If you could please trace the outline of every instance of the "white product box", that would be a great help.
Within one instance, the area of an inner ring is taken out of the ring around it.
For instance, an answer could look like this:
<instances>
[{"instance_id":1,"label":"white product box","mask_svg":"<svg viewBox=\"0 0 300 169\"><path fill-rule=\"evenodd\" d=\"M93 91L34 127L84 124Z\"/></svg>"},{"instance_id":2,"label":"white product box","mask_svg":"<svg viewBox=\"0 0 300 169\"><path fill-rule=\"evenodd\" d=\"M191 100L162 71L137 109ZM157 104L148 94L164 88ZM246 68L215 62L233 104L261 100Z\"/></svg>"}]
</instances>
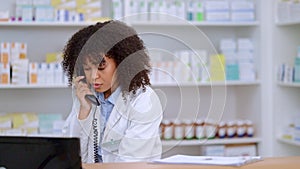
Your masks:
<instances>
[{"instance_id":1,"label":"white product box","mask_svg":"<svg viewBox=\"0 0 300 169\"><path fill-rule=\"evenodd\" d=\"M12 63L16 60L20 59L20 43L16 42L12 42L10 45L11 47L11 51L10 49L11 53L11 61Z\"/></svg>"},{"instance_id":2,"label":"white product box","mask_svg":"<svg viewBox=\"0 0 300 169\"><path fill-rule=\"evenodd\" d=\"M254 55L252 51L248 51L244 50L246 51L238 51L237 54L237 58L238 58L240 63L243 62L243 63L245 62L249 63L247 62L253 63L254 61Z\"/></svg>"},{"instance_id":3,"label":"white product box","mask_svg":"<svg viewBox=\"0 0 300 169\"><path fill-rule=\"evenodd\" d=\"M257 154L256 145L254 144L251 144L247 145L228 145L225 147L225 151L224 155L227 156L257 156Z\"/></svg>"},{"instance_id":4,"label":"white product box","mask_svg":"<svg viewBox=\"0 0 300 169\"><path fill-rule=\"evenodd\" d=\"M201 147L201 155L206 156L224 156L225 154L225 146L223 145L215 145L213 146L205 146Z\"/></svg>"},{"instance_id":5,"label":"white product box","mask_svg":"<svg viewBox=\"0 0 300 169\"><path fill-rule=\"evenodd\" d=\"M40 21L38 22L45 21L54 21L55 16L54 15L54 8L51 6L37 6L35 9L35 21Z\"/></svg>"},{"instance_id":6,"label":"white product box","mask_svg":"<svg viewBox=\"0 0 300 169\"><path fill-rule=\"evenodd\" d=\"M31 62L33 63L29 63L29 84L37 84L38 72L38 64L35 62Z\"/></svg>"},{"instance_id":7,"label":"white product box","mask_svg":"<svg viewBox=\"0 0 300 169\"><path fill-rule=\"evenodd\" d=\"M53 130L52 128L53 134L59 135L63 135L63 130L65 123L65 121L63 120L57 120L53 121Z\"/></svg>"},{"instance_id":8,"label":"white product box","mask_svg":"<svg viewBox=\"0 0 300 169\"><path fill-rule=\"evenodd\" d=\"M229 2L226 0L219 1L217 0L214 0L210 1L206 1L205 4L205 9L207 12L216 11L228 11L229 9Z\"/></svg>"},{"instance_id":9,"label":"white product box","mask_svg":"<svg viewBox=\"0 0 300 169\"><path fill-rule=\"evenodd\" d=\"M180 1L176 2L172 2L175 3L176 9L176 13L174 14L178 17L183 19L187 17L185 17L186 11L186 7L184 1Z\"/></svg>"},{"instance_id":10,"label":"white product box","mask_svg":"<svg viewBox=\"0 0 300 169\"><path fill-rule=\"evenodd\" d=\"M229 21L230 19L230 15L229 11L226 11L222 12L207 12L206 15L206 21Z\"/></svg>"},{"instance_id":11,"label":"white product box","mask_svg":"<svg viewBox=\"0 0 300 169\"><path fill-rule=\"evenodd\" d=\"M138 19L140 21L146 21L150 20L148 18L148 2L149 4L148 0L137 0L138 2L138 14L139 12Z\"/></svg>"},{"instance_id":12,"label":"white product box","mask_svg":"<svg viewBox=\"0 0 300 169\"><path fill-rule=\"evenodd\" d=\"M157 73L158 77L157 79L158 81L159 82L166 82L166 74L164 68L164 62L162 61L157 63L157 66L158 70L157 68L158 75Z\"/></svg>"},{"instance_id":13,"label":"white product box","mask_svg":"<svg viewBox=\"0 0 300 169\"><path fill-rule=\"evenodd\" d=\"M300 116L295 116L293 119L294 125L297 130L300 130Z\"/></svg>"},{"instance_id":14,"label":"white product box","mask_svg":"<svg viewBox=\"0 0 300 169\"><path fill-rule=\"evenodd\" d=\"M16 5L32 5L32 0L16 0Z\"/></svg>"},{"instance_id":15,"label":"white product box","mask_svg":"<svg viewBox=\"0 0 300 169\"><path fill-rule=\"evenodd\" d=\"M174 79L173 62L171 61L164 61L163 63L163 67L165 76L164 79L165 77L164 81L168 83L173 81L172 80Z\"/></svg>"},{"instance_id":16,"label":"white product box","mask_svg":"<svg viewBox=\"0 0 300 169\"><path fill-rule=\"evenodd\" d=\"M4 114L0 114L0 130L3 129L8 129L12 128L12 122L11 118L7 116Z\"/></svg>"},{"instance_id":17,"label":"white product box","mask_svg":"<svg viewBox=\"0 0 300 169\"><path fill-rule=\"evenodd\" d=\"M27 44L25 43L20 43L19 50L20 52L19 59L26 59L27 57Z\"/></svg>"},{"instance_id":18,"label":"white product box","mask_svg":"<svg viewBox=\"0 0 300 169\"><path fill-rule=\"evenodd\" d=\"M245 0L235 0L231 2L230 5L231 11L246 11L253 10L255 9L255 5L253 1Z\"/></svg>"},{"instance_id":19,"label":"white product box","mask_svg":"<svg viewBox=\"0 0 300 169\"><path fill-rule=\"evenodd\" d=\"M19 60L15 60L12 64L12 84L28 84L28 80L27 82L28 76L29 60L27 59L17 59Z\"/></svg>"},{"instance_id":20,"label":"white product box","mask_svg":"<svg viewBox=\"0 0 300 169\"><path fill-rule=\"evenodd\" d=\"M38 63L38 74L37 83L40 84L46 84L46 80L47 64L44 62L40 63Z\"/></svg>"},{"instance_id":21,"label":"white product box","mask_svg":"<svg viewBox=\"0 0 300 169\"><path fill-rule=\"evenodd\" d=\"M10 63L10 59L11 61L10 56L11 58L10 54L11 46L10 48L10 43L4 42L1 43L0 54L0 62L2 63L6 63L4 64Z\"/></svg>"},{"instance_id":22,"label":"white product box","mask_svg":"<svg viewBox=\"0 0 300 169\"><path fill-rule=\"evenodd\" d=\"M113 6L113 17L114 19L118 19L122 18L124 14L123 13L123 1L121 0L112 0Z\"/></svg>"},{"instance_id":23,"label":"white product box","mask_svg":"<svg viewBox=\"0 0 300 169\"><path fill-rule=\"evenodd\" d=\"M0 13L0 21L5 21L5 22L9 21L10 17L9 19L9 10L1 10Z\"/></svg>"},{"instance_id":24,"label":"white product box","mask_svg":"<svg viewBox=\"0 0 300 169\"><path fill-rule=\"evenodd\" d=\"M155 75L156 77L156 82L161 82L165 83L170 82L172 78L170 77L172 77L171 73L172 73L170 69L171 69L169 62L165 61L160 61L156 62L156 71L155 69L156 73Z\"/></svg>"},{"instance_id":25,"label":"white product box","mask_svg":"<svg viewBox=\"0 0 300 169\"><path fill-rule=\"evenodd\" d=\"M46 84L54 84L54 76L55 64L53 63L49 63L47 64L46 75Z\"/></svg>"},{"instance_id":26,"label":"white product box","mask_svg":"<svg viewBox=\"0 0 300 169\"><path fill-rule=\"evenodd\" d=\"M35 6L42 5L51 5L51 0L32 0L32 4Z\"/></svg>"},{"instance_id":27,"label":"white product box","mask_svg":"<svg viewBox=\"0 0 300 169\"><path fill-rule=\"evenodd\" d=\"M238 63L237 62L237 53L233 51L222 51L222 53L225 57L226 63L226 65L230 65Z\"/></svg>"},{"instance_id":28,"label":"white product box","mask_svg":"<svg viewBox=\"0 0 300 169\"><path fill-rule=\"evenodd\" d=\"M237 41L238 50L241 51L245 50L249 51L253 51L254 49L253 43L252 40L251 40L248 38L239 38Z\"/></svg>"},{"instance_id":29,"label":"white product box","mask_svg":"<svg viewBox=\"0 0 300 169\"><path fill-rule=\"evenodd\" d=\"M139 1L133 0L127 0L125 1L124 2L124 8L125 6L124 12L124 16L126 21L138 21L139 17L138 16L139 8L138 10L139 5Z\"/></svg>"},{"instance_id":30,"label":"white product box","mask_svg":"<svg viewBox=\"0 0 300 169\"><path fill-rule=\"evenodd\" d=\"M29 6L23 6L21 7L22 11L21 18L22 16L22 21L29 22L33 21L33 7L28 5Z\"/></svg>"},{"instance_id":31,"label":"white product box","mask_svg":"<svg viewBox=\"0 0 300 169\"><path fill-rule=\"evenodd\" d=\"M0 84L9 84L10 82L10 64L6 63L0 63L0 71L1 69L0 74L1 83Z\"/></svg>"},{"instance_id":32,"label":"white product box","mask_svg":"<svg viewBox=\"0 0 300 169\"><path fill-rule=\"evenodd\" d=\"M200 81L203 82L207 82L209 78L210 74L209 76L209 69L208 62L207 51L203 50L196 50L196 52L200 60Z\"/></svg>"},{"instance_id":33,"label":"white product box","mask_svg":"<svg viewBox=\"0 0 300 169\"><path fill-rule=\"evenodd\" d=\"M300 21L300 3L296 2L294 2L290 7L290 16L291 20L296 21Z\"/></svg>"},{"instance_id":34,"label":"white product box","mask_svg":"<svg viewBox=\"0 0 300 169\"><path fill-rule=\"evenodd\" d=\"M192 77L192 81L200 81L201 79L201 62L200 58L197 57L197 55L191 52L191 65Z\"/></svg>"},{"instance_id":35,"label":"white product box","mask_svg":"<svg viewBox=\"0 0 300 169\"><path fill-rule=\"evenodd\" d=\"M54 83L57 84L63 84L63 71L62 67L60 63L55 63L54 70Z\"/></svg>"},{"instance_id":36,"label":"white product box","mask_svg":"<svg viewBox=\"0 0 300 169\"><path fill-rule=\"evenodd\" d=\"M255 71L254 64L252 63L239 63L239 76L241 81L254 81L256 77L255 75Z\"/></svg>"},{"instance_id":37,"label":"white product box","mask_svg":"<svg viewBox=\"0 0 300 169\"><path fill-rule=\"evenodd\" d=\"M231 15L231 20L236 22L247 21L253 21L255 20L255 16L254 11L249 11L245 12L232 12Z\"/></svg>"},{"instance_id":38,"label":"white product box","mask_svg":"<svg viewBox=\"0 0 300 169\"><path fill-rule=\"evenodd\" d=\"M191 81L192 77L191 76L192 72L190 71L192 71L191 66L191 60L190 51L186 50L183 50L178 52L178 58L180 61L179 65L181 72L182 73L177 72L177 77L181 76L180 81L186 82Z\"/></svg>"},{"instance_id":39,"label":"white product box","mask_svg":"<svg viewBox=\"0 0 300 169\"><path fill-rule=\"evenodd\" d=\"M159 12L158 14L159 10L159 1L157 0L152 0L154 1L150 1L149 4L149 20L154 21L158 21L159 19Z\"/></svg>"},{"instance_id":40,"label":"white product box","mask_svg":"<svg viewBox=\"0 0 300 169\"><path fill-rule=\"evenodd\" d=\"M296 128L295 127L293 134L293 139L296 141L300 142L300 129Z\"/></svg>"},{"instance_id":41,"label":"white product box","mask_svg":"<svg viewBox=\"0 0 300 169\"><path fill-rule=\"evenodd\" d=\"M53 4L55 8L58 8L63 9L61 8L68 9L66 8L71 9L77 8L76 7L77 5L76 0L61 0L60 2L58 1ZM83 2L82 2L80 3L85 3Z\"/></svg>"},{"instance_id":42,"label":"white product box","mask_svg":"<svg viewBox=\"0 0 300 169\"><path fill-rule=\"evenodd\" d=\"M231 38L227 38L229 39L221 39L220 44L220 50L223 51L236 51L237 45L235 40Z\"/></svg>"},{"instance_id":43,"label":"white product box","mask_svg":"<svg viewBox=\"0 0 300 169\"><path fill-rule=\"evenodd\" d=\"M163 1L160 1L159 6L159 21L169 21L167 20L171 18L167 15L169 10L167 2Z\"/></svg>"},{"instance_id":44,"label":"white product box","mask_svg":"<svg viewBox=\"0 0 300 169\"><path fill-rule=\"evenodd\" d=\"M290 1L279 1L281 2L277 2L277 20L280 21L289 21L291 19L290 8L292 4L292 2Z\"/></svg>"}]
</instances>

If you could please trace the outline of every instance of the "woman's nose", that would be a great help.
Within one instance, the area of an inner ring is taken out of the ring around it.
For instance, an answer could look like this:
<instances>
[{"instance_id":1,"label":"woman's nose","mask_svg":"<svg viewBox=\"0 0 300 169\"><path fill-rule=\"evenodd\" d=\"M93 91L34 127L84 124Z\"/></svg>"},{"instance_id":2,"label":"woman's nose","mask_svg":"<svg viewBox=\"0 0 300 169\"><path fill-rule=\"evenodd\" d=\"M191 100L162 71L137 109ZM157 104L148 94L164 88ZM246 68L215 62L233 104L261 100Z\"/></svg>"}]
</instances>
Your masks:
<instances>
[{"instance_id":1,"label":"woman's nose","mask_svg":"<svg viewBox=\"0 0 300 169\"><path fill-rule=\"evenodd\" d=\"M100 78L100 74L98 70L99 69L93 69L92 75L93 73L93 79L95 79Z\"/></svg>"}]
</instances>

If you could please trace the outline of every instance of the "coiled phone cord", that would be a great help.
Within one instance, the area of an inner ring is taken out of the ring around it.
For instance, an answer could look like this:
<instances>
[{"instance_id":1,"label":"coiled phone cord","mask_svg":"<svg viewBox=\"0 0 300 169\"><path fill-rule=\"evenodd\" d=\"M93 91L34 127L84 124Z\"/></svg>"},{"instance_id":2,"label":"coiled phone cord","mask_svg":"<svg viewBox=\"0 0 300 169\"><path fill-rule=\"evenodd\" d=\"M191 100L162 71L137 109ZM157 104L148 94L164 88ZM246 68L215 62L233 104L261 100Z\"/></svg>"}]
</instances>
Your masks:
<instances>
[{"instance_id":1,"label":"coiled phone cord","mask_svg":"<svg viewBox=\"0 0 300 169\"><path fill-rule=\"evenodd\" d=\"M100 162L99 157L99 153L98 155L99 151L98 140L98 136L99 132L98 134L97 124L98 124L96 116L96 110L98 107L97 105L94 112L94 113L92 125L93 129L93 138L94 154L94 159L95 163L99 163Z\"/></svg>"}]
</instances>

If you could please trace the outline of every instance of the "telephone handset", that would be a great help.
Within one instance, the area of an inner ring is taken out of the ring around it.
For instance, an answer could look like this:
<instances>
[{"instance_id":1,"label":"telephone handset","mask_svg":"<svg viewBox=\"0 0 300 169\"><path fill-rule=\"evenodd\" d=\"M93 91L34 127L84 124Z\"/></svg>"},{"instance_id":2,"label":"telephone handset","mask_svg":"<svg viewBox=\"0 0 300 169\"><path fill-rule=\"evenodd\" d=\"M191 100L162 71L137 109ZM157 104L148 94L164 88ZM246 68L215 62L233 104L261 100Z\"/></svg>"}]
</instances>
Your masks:
<instances>
[{"instance_id":1,"label":"telephone handset","mask_svg":"<svg viewBox=\"0 0 300 169\"><path fill-rule=\"evenodd\" d=\"M97 125L98 121L96 117L95 118L96 112L96 108L95 110L93 120L92 127L93 125L93 137L94 155L94 159L95 163L102 161L102 157L100 156L99 155L98 138L98 134L99 134L97 129ZM95 96L91 94L86 94L84 97L85 99L89 101L93 104L97 106L100 106L100 103L96 96ZM77 76L85 76L83 69L79 69L78 71L77 69ZM84 83L87 83L85 78L79 80Z\"/></svg>"},{"instance_id":2,"label":"telephone handset","mask_svg":"<svg viewBox=\"0 0 300 169\"><path fill-rule=\"evenodd\" d=\"M89 101L93 104L97 106L101 105L100 104L99 100L96 98L97 97L91 94L86 94L85 97L85 99ZM78 69L77 75L80 76L85 76L85 74L83 70L81 68L79 71ZM86 83L87 83L85 78L79 81Z\"/></svg>"}]
</instances>

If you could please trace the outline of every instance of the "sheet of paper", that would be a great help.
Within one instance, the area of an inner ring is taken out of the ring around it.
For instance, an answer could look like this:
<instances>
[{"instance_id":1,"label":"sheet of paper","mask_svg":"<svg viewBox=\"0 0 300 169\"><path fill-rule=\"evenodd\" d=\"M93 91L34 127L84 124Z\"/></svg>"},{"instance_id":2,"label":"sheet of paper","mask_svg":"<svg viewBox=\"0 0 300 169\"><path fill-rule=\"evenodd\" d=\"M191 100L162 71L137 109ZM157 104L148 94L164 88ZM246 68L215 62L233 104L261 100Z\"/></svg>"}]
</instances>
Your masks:
<instances>
[{"instance_id":1,"label":"sheet of paper","mask_svg":"<svg viewBox=\"0 0 300 169\"><path fill-rule=\"evenodd\" d=\"M189 164L208 165L216 165L235 166L239 166L250 163L262 160L262 158L258 156L250 157L230 157L210 156L196 156L180 155L176 155L167 158L153 161L155 163L175 164Z\"/></svg>"}]
</instances>

